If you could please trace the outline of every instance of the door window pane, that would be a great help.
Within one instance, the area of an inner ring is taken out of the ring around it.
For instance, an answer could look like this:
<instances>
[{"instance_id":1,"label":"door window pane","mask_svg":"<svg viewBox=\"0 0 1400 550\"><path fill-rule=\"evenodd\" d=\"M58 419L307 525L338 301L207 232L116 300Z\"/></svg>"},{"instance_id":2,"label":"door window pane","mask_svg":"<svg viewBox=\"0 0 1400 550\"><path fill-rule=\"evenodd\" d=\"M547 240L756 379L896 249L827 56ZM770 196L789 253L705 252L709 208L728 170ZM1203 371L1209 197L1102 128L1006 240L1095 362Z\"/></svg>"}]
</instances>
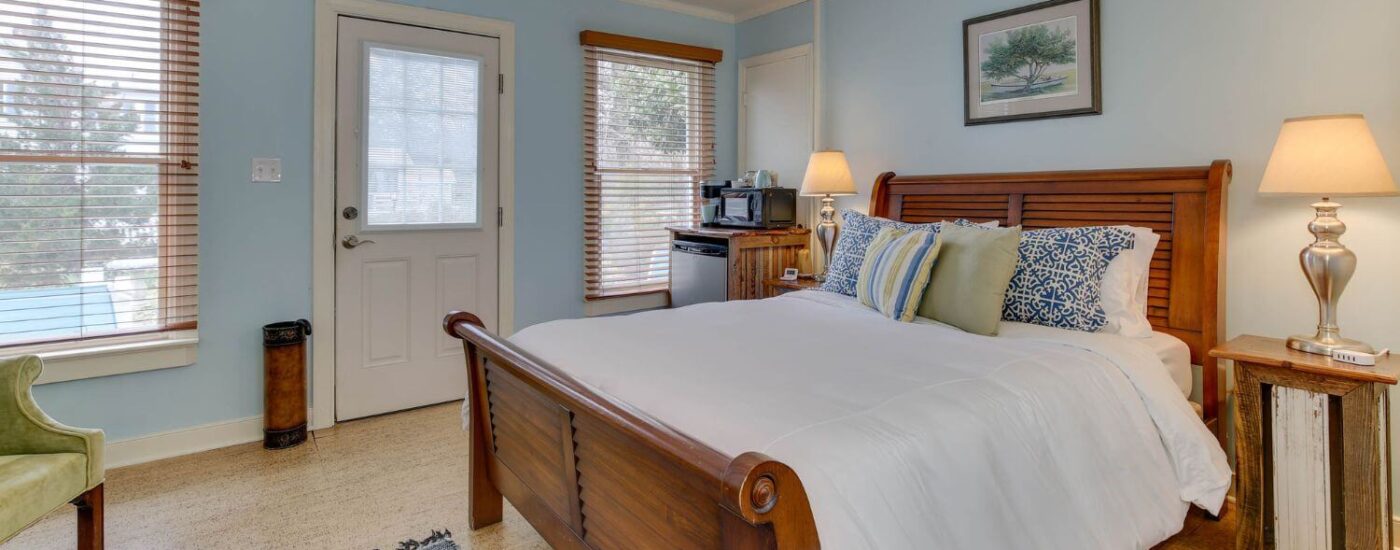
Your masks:
<instances>
[{"instance_id":1,"label":"door window pane","mask_svg":"<svg viewBox=\"0 0 1400 550\"><path fill-rule=\"evenodd\" d=\"M370 46L367 57L366 80L365 223L367 228L385 228L394 226L479 225L478 156L479 60Z\"/></svg>"}]
</instances>

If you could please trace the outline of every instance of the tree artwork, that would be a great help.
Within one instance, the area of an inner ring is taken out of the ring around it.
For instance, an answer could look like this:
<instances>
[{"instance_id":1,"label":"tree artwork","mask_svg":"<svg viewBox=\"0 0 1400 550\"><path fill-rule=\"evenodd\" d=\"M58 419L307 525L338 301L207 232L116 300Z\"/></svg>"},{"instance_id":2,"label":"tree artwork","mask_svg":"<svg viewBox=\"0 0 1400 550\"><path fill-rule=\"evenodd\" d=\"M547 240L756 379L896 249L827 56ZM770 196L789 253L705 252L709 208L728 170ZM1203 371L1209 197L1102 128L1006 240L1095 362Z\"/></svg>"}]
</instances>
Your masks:
<instances>
[{"instance_id":1,"label":"tree artwork","mask_svg":"<svg viewBox=\"0 0 1400 550\"><path fill-rule=\"evenodd\" d=\"M995 80L1014 79L1024 84L1019 93L1023 95L1031 94L1036 83L1049 82L1045 72L1053 66L1074 63L1076 59L1076 43L1072 30L1067 28L1052 28L1047 25L1034 25L1010 30L993 40L986 50L986 57L979 66L985 77Z\"/></svg>"}]
</instances>

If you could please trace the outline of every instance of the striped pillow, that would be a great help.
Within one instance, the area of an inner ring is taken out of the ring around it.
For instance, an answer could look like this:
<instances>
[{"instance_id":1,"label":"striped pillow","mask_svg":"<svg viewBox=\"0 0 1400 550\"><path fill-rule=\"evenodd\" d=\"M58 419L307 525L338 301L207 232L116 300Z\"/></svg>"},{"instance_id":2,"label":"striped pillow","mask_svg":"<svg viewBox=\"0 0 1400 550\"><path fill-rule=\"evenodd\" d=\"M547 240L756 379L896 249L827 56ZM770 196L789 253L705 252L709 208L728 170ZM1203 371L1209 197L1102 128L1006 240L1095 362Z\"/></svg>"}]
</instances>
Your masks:
<instances>
[{"instance_id":1,"label":"striped pillow","mask_svg":"<svg viewBox=\"0 0 1400 550\"><path fill-rule=\"evenodd\" d=\"M857 279L856 292L859 301L888 317L903 322L911 322L915 316L928 283L941 245L936 233L929 231L910 231L894 228L884 228L878 233L869 245Z\"/></svg>"},{"instance_id":2,"label":"striped pillow","mask_svg":"<svg viewBox=\"0 0 1400 550\"><path fill-rule=\"evenodd\" d=\"M825 280L819 289L849 296L856 297L856 285L859 272L871 242L881 229L894 228L906 231L931 231L938 234L943 224L952 223L961 226L997 227L998 222L975 223L965 219L921 224L907 223L868 215L846 208L841 213L842 220L838 239L829 258Z\"/></svg>"}]
</instances>

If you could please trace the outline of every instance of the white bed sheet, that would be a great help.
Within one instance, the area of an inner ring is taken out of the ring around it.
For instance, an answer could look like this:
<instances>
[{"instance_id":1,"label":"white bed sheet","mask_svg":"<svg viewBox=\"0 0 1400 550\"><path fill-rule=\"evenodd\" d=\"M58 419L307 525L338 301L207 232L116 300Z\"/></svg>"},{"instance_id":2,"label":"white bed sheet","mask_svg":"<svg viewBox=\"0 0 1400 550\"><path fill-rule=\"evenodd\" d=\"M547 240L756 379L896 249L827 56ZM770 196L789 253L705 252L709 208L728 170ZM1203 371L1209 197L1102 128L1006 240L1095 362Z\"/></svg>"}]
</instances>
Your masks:
<instances>
[{"instance_id":1,"label":"white bed sheet","mask_svg":"<svg viewBox=\"0 0 1400 550\"><path fill-rule=\"evenodd\" d=\"M1228 488L1230 473L1223 450L1190 408L1154 351L1138 339L1008 323L999 338L971 335L946 326L892 322L845 296L804 290L768 300L716 303L616 317L549 322L522 330L511 340L594 388L627 402L724 453L763 452L795 468L808 493L824 548L1148 548L1180 530L1190 501L1217 512Z\"/></svg>"},{"instance_id":2,"label":"white bed sheet","mask_svg":"<svg viewBox=\"0 0 1400 550\"><path fill-rule=\"evenodd\" d=\"M1193 390L1193 382L1194 378L1189 346L1183 341L1169 334L1154 331L1151 337L1141 340L1161 359L1168 374L1185 396L1189 398Z\"/></svg>"},{"instance_id":3,"label":"white bed sheet","mask_svg":"<svg viewBox=\"0 0 1400 550\"><path fill-rule=\"evenodd\" d=\"M1169 334L1154 331L1149 338L1136 339L1153 351L1162 362L1165 369L1172 380L1188 399L1193 392L1194 378L1193 366L1190 357L1190 348L1185 342ZM1001 326L1016 326L1011 330L1020 332L1033 331L1045 338L1056 338L1055 333L1063 333L1067 330L1006 321ZM916 318L915 322L943 326L949 326L939 322L924 318Z\"/></svg>"}]
</instances>

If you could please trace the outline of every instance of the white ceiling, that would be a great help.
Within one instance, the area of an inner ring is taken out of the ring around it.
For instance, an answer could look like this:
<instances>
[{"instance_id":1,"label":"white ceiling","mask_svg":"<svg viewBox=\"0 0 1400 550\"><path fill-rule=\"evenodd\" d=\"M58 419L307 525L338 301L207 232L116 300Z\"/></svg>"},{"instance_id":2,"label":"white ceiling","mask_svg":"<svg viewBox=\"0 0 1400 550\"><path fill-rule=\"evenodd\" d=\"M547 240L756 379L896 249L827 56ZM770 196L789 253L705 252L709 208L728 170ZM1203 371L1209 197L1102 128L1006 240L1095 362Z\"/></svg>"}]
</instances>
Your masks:
<instances>
[{"instance_id":1,"label":"white ceiling","mask_svg":"<svg viewBox=\"0 0 1400 550\"><path fill-rule=\"evenodd\" d=\"M800 3L807 0L623 0L631 3L669 10L689 15L731 23L742 21Z\"/></svg>"}]
</instances>

